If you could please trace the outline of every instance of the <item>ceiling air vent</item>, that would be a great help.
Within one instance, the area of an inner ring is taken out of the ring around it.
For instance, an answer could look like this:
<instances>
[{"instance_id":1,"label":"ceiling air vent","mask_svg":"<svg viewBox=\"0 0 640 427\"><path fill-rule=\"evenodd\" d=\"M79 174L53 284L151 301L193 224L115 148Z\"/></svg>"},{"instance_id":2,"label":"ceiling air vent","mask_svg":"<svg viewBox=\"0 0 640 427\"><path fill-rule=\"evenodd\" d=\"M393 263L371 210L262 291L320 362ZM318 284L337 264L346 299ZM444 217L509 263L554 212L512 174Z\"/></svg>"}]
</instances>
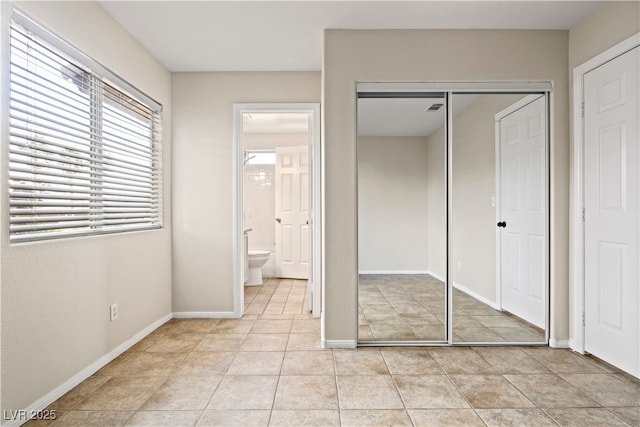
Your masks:
<instances>
[{"instance_id":1,"label":"ceiling air vent","mask_svg":"<svg viewBox=\"0 0 640 427\"><path fill-rule=\"evenodd\" d=\"M429 112L434 112L439 110L445 104L441 103L433 103L429 108L424 111Z\"/></svg>"}]
</instances>

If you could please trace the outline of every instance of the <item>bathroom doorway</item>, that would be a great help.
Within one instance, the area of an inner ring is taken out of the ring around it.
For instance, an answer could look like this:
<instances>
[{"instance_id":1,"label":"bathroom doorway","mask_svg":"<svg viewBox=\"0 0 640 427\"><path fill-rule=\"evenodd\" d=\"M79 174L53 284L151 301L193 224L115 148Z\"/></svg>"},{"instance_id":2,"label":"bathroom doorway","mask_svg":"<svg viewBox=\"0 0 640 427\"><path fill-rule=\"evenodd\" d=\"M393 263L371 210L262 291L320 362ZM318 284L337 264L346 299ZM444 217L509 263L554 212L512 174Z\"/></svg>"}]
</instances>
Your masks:
<instances>
[{"instance_id":1,"label":"bathroom doorway","mask_svg":"<svg viewBox=\"0 0 640 427\"><path fill-rule=\"evenodd\" d=\"M304 310L319 318L321 310L320 243L320 171L319 104L234 104L234 157L233 161L234 177L234 316L241 317L245 309L245 291L250 299L257 291L258 285L276 278L308 281Z\"/></svg>"}]
</instances>

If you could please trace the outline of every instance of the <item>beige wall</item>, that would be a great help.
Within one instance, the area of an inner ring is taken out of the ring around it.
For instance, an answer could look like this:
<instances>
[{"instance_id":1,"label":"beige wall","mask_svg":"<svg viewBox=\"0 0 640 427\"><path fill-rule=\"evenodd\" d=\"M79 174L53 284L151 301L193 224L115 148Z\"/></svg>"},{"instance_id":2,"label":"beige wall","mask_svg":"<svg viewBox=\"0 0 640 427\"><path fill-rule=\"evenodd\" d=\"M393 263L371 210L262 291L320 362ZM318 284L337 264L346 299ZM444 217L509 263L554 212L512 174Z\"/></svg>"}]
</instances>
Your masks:
<instances>
[{"instance_id":1,"label":"beige wall","mask_svg":"<svg viewBox=\"0 0 640 427\"><path fill-rule=\"evenodd\" d=\"M453 284L461 286L489 301L496 305L496 208L491 206L491 198L496 196L495 131L495 114L512 104L523 96L515 95L484 95L477 98L468 108L453 118L452 135L453 156L452 163L452 240ZM455 105L458 96L454 95L452 101Z\"/></svg>"},{"instance_id":2,"label":"beige wall","mask_svg":"<svg viewBox=\"0 0 640 427\"><path fill-rule=\"evenodd\" d=\"M427 192L425 186L427 182L426 145L426 137L358 137L358 164L359 268L360 272L418 273L427 271Z\"/></svg>"},{"instance_id":3,"label":"beige wall","mask_svg":"<svg viewBox=\"0 0 640 427\"><path fill-rule=\"evenodd\" d=\"M573 68L583 63L621 41L639 32L640 28L640 2L634 1L609 1L596 10L589 16L570 29L569 34L569 72L573 73Z\"/></svg>"},{"instance_id":4,"label":"beige wall","mask_svg":"<svg viewBox=\"0 0 640 427\"><path fill-rule=\"evenodd\" d=\"M620 42L640 31L640 2L634 1L612 1L606 3L595 11L588 17L569 30L569 59L568 70L570 82L570 114L571 126L570 130L571 140L571 150L573 154L573 124L574 120L573 113L573 72L574 68L603 52ZM573 316L573 305L570 304L570 315ZM574 194L571 194L571 205L573 205ZM574 337L572 330L570 336ZM573 254L573 247L571 253Z\"/></svg>"},{"instance_id":5,"label":"beige wall","mask_svg":"<svg viewBox=\"0 0 640 427\"><path fill-rule=\"evenodd\" d=\"M326 30L323 69L323 131L325 167L324 223L325 336L330 345L348 345L356 340L357 331L356 288L357 279L356 238L355 82L398 81L518 81L536 80L553 82L551 121L551 169L552 189L551 196L552 222L551 300L552 308L551 339L568 340L568 165L568 138L567 31L419 30Z\"/></svg>"},{"instance_id":6,"label":"beige wall","mask_svg":"<svg viewBox=\"0 0 640 427\"><path fill-rule=\"evenodd\" d=\"M97 2L26 2L17 4L23 11L163 104L164 226L162 230L9 245L7 213L7 170L2 170L0 197L2 209L0 225L2 305L2 410L16 410L26 408L133 336L171 312L171 191L171 105L170 74L102 9ZM8 81L8 23L12 5L3 1L2 6L2 82ZM7 119L3 113L1 169L7 164ZM118 302L120 318L109 323L109 304ZM3 96L2 112L7 111L7 100Z\"/></svg>"},{"instance_id":7,"label":"beige wall","mask_svg":"<svg viewBox=\"0 0 640 427\"><path fill-rule=\"evenodd\" d=\"M234 103L320 102L320 72L269 72L261 73L221 72L217 73L176 73L172 74L173 90L173 160L174 164L173 185L173 312L197 312L228 313L233 311L233 238L232 131Z\"/></svg>"}]
</instances>

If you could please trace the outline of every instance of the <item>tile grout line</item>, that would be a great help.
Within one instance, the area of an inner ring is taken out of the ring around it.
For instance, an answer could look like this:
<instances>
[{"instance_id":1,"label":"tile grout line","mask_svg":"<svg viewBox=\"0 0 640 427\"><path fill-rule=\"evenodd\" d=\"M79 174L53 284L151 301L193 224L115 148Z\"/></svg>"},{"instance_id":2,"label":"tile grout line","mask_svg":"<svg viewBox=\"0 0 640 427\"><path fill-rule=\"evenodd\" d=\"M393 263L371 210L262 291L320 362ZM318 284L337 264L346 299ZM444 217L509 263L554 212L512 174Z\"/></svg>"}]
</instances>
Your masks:
<instances>
[{"instance_id":1,"label":"tile grout line","mask_svg":"<svg viewBox=\"0 0 640 427\"><path fill-rule=\"evenodd\" d=\"M470 347L472 351L486 363L494 369L500 376L502 378L506 381L526 399L530 403L536 408L540 409L537 404L532 401L522 390L514 384L506 377L504 373L500 371L488 360L483 356L481 352L477 351L474 347Z\"/></svg>"},{"instance_id":2,"label":"tile grout line","mask_svg":"<svg viewBox=\"0 0 640 427\"><path fill-rule=\"evenodd\" d=\"M239 350L237 350L233 358L230 362L226 367L220 376L218 383L212 392L200 415L196 421L195 426L198 426L204 417L211 402L220 385L225 377L231 364L235 358ZM212 333L215 329L215 328L219 323L219 319L214 326L210 329L208 334L205 334L205 336ZM193 354L197 346L197 345L191 350L190 354ZM204 336L201 341L201 343L204 339Z\"/></svg>"},{"instance_id":3,"label":"tile grout line","mask_svg":"<svg viewBox=\"0 0 640 427\"><path fill-rule=\"evenodd\" d=\"M432 358L440 368L449 381L454 387L457 392L461 395L464 400L469 406L469 408L473 410L477 417L487 426L483 418L476 412L475 408L468 399L464 393L460 390L458 386L453 380L450 376L449 372L439 363L437 359L433 357L430 349L429 353ZM456 409L454 408L448 408L451 409Z\"/></svg>"},{"instance_id":4,"label":"tile grout line","mask_svg":"<svg viewBox=\"0 0 640 427\"><path fill-rule=\"evenodd\" d=\"M524 373L515 373L510 375L548 375L553 376L562 381L582 395L600 406L596 407L574 407L583 409L584 408L605 409L621 420L626 423L626 421L622 419L599 402L593 399L577 388L560 376L560 374L554 370L545 363L539 360L533 356L523 351L523 353L534 360L549 371L546 373L532 373L528 374ZM549 409L555 409L552 407L546 407L540 406L529 398L525 393L504 374L502 375L505 379L534 405L534 407L540 410L556 424L561 425L559 421L548 412ZM557 407L563 409L571 408L573 407ZM602 372L602 374L606 374L606 372Z\"/></svg>"},{"instance_id":5,"label":"tile grout line","mask_svg":"<svg viewBox=\"0 0 640 427\"><path fill-rule=\"evenodd\" d=\"M537 409L541 409L527 396L517 387L509 381L501 371L500 371L492 364L479 352L473 347L469 347L473 352L498 373L500 377L509 383L519 393L530 403ZM482 417L477 411L477 409L486 409L484 408L476 408L471 405L472 408L478 417L486 424L485 420ZM491 409L504 409L502 408L488 408ZM520 409L518 408L507 408L510 409ZM555 422L550 416L550 418Z\"/></svg>"},{"instance_id":6,"label":"tile grout line","mask_svg":"<svg viewBox=\"0 0 640 427\"><path fill-rule=\"evenodd\" d=\"M195 426L198 426L204 417L207 411L207 409L211 403L222 382L226 376L228 372L229 368L235 359L235 358L239 352L239 346L237 351L236 349L234 356L224 370L224 372L222 372L220 380L214 389L197 421L196 420ZM246 339L246 334L243 340Z\"/></svg>"},{"instance_id":7,"label":"tile grout line","mask_svg":"<svg viewBox=\"0 0 640 427\"><path fill-rule=\"evenodd\" d=\"M413 419L409 413L409 409L403 396L399 388L394 374L392 374L390 367L382 351L383 350L378 350L383 361L391 378L397 393L403 405L404 412L410 421L412 426L416 427L415 423Z\"/></svg>"},{"instance_id":8,"label":"tile grout line","mask_svg":"<svg viewBox=\"0 0 640 427\"><path fill-rule=\"evenodd\" d=\"M330 349L332 360L333 371L334 383L336 393L336 397L338 416L339 425L342 426L343 424L343 415L341 405L339 389L336 363L335 354L335 349Z\"/></svg>"}]
</instances>

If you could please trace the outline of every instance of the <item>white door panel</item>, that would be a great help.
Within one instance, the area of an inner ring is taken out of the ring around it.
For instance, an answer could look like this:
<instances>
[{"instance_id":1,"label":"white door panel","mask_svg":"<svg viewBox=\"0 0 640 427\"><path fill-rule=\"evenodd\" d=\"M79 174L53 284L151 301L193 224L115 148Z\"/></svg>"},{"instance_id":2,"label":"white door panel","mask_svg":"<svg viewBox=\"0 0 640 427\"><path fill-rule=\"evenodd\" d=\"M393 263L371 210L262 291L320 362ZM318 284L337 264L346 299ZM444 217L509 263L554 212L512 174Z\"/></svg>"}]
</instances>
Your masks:
<instances>
[{"instance_id":1,"label":"white door panel","mask_svg":"<svg viewBox=\"0 0 640 427\"><path fill-rule=\"evenodd\" d=\"M309 252L309 227L306 225L302 225L300 235L301 235L299 253L300 251L300 262L303 264L308 265L310 261Z\"/></svg>"},{"instance_id":2,"label":"white door panel","mask_svg":"<svg viewBox=\"0 0 640 427\"><path fill-rule=\"evenodd\" d=\"M529 257L530 261L529 276L529 297L535 300L544 302L545 296L544 291L545 277L544 279L545 267L545 248L544 250L545 239L543 235L532 235L529 236Z\"/></svg>"},{"instance_id":3,"label":"white door panel","mask_svg":"<svg viewBox=\"0 0 640 427\"><path fill-rule=\"evenodd\" d=\"M300 201L300 211L305 214L309 215L309 204L310 200L309 193L309 176L306 172L304 173L300 173L300 197L299 195Z\"/></svg>"},{"instance_id":4,"label":"white door panel","mask_svg":"<svg viewBox=\"0 0 640 427\"><path fill-rule=\"evenodd\" d=\"M639 110L638 106L640 46L585 74L584 79L584 128L585 172L584 180L585 220L584 248L585 264L585 350L630 373L640 377L640 308L639 275L640 253L639 249L640 231L639 220L640 185Z\"/></svg>"},{"instance_id":5,"label":"white door panel","mask_svg":"<svg viewBox=\"0 0 640 427\"><path fill-rule=\"evenodd\" d=\"M507 223L500 233L501 248L500 259L501 300L503 309L541 328L545 328L546 311L545 306L546 263L545 234L546 222L545 218L546 152L546 112L545 97L541 96L500 119L499 124L500 139L499 154L500 203L499 221Z\"/></svg>"},{"instance_id":6,"label":"white door panel","mask_svg":"<svg viewBox=\"0 0 640 427\"><path fill-rule=\"evenodd\" d=\"M276 274L281 277L304 279L308 278L309 270L309 202L308 149L305 145L297 147L282 147L276 148L276 172L275 176L276 184Z\"/></svg>"},{"instance_id":7,"label":"white door panel","mask_svg":"<svg viewBox=\"0 0 640 427\"><path fill-rule=\"evenodd\" d=\"M544 200L545 193L544 188L545 181L544 177L545 157L544 147L529 152L528 158L527 173L528 173L527 180L529 191L527 195L527 205L528 211L533 213L538 212L544 212L545 205Z\"/></svg>"}]
</instances>

